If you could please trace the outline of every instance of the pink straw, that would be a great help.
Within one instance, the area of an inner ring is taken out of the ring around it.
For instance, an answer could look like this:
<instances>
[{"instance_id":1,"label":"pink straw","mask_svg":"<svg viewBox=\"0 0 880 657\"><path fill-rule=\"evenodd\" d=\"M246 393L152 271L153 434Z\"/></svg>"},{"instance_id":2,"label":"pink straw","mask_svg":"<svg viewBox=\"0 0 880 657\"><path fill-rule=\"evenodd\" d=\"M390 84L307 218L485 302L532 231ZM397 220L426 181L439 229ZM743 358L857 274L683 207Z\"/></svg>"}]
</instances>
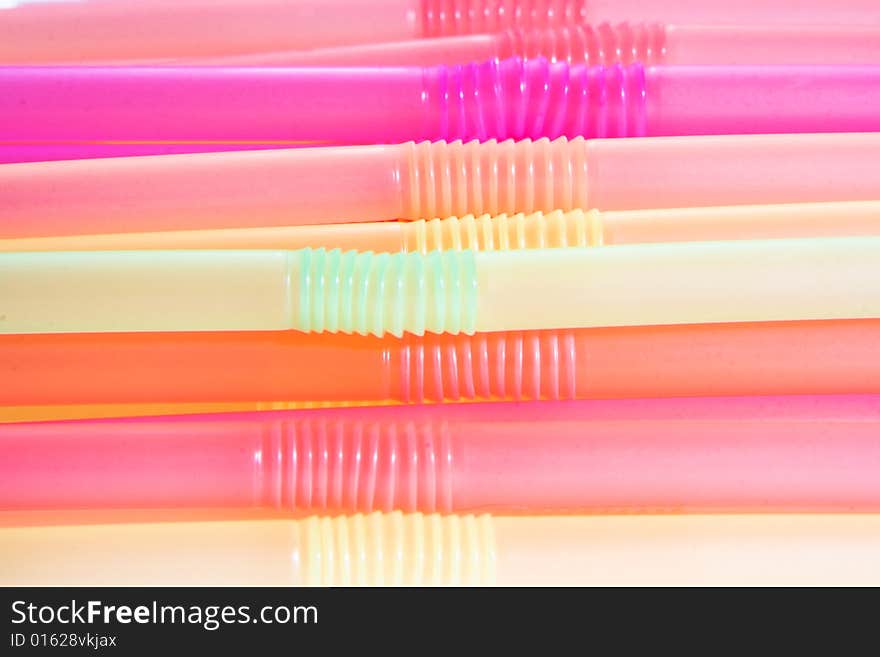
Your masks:
<instances>
[{"instance_id":1,"label":"pink straw","mask_svg":"<svg viewBox=\"0 0 880 657\"><path fill-rule=\"evenodd\" d=\"M0 167L0 238L330 223L402 219L579 209L623 210L723 205L876 199L880 188L880 133L769 135L554 141L435 143L319 148L12 164Z\"/></svg>"},{"instance_id":2,"label":"pink straw","mask_svg":"<svg viewBox=\"0 0 880 657\"><path fill-rule=\"evenodd\" d=\"M0 426L0 503L5 510L191 507L274 508L292 512L351 512L381 510L518 513L651 512L875 512L880 511L880 396L772 397L477 404L227 414L162 418L37 423Z\"/></svg>"},{"instance_id":3,"label":"pink straw","mask_svg":"<svg viewBox=\"0 0 880 657\"><path fill-rule=\"evenodd\" d=\"M410 140L604 137L867 131L880 131L880 67L863 66L821 67L754 66L734 67L590 66L515 58L461 66L382 68L0 68L0 141L14 147L1 159L15 161L17 146L63 147L67 158L90 156L98 143L117 155L164 153L170 142L193 152L271 146L394 143ZM352 121L351 108L357 106L357 119Z\"/></svg>"},{"instance_id":4,"label":"pink straw","mask_svg":"<svg viewBox=\"0 0 880 657\"><path fill-rule=\"evenodd\" d=\"M192 58L179 62L232 66L398 66L456 64L514 57L546 57L554 61L596 64L633 63L673 65L817 65L872 64L880 62L880 26L800 25L743 25L626 23L575 24L543 29L513 29L490 34L476 34L305 50L300 49L210 58Z\"/></svg>"},{"instance_id":5,"label":"pink straw","mask_svg":"<svg viewBox=\"0 0 880 657\"><path fill-rule=\"evenodd\" d=\"M880 25L880 8L875 0L776 0L740 0L731 3L697 2L690 0L222 0L86 0L72 3L37 3L22 0L0 14L0 63L70 63L150 60L242 54L470 34L491 33L511 28L542 28L586 22L633 20L716 24Z\"/></svg>"}]
</instances>

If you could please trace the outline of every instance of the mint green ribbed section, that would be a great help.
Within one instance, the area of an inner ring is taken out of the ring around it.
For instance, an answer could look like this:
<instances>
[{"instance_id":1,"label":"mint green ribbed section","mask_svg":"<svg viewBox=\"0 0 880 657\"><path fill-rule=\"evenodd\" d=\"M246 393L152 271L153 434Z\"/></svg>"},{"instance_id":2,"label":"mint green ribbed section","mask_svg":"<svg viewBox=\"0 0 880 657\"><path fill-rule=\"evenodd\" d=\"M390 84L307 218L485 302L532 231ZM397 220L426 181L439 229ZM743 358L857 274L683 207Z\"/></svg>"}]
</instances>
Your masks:
<instances>
[{"instance_id":1,"label":"mint green ribbed section","mask_svg":"<svg viewBox=\"0 0 880 657\"><path fill-rule=\"evenodd\" d=\"M399 336L406 332L421 335L425 333L473 333L476 327L477 285L475 256L472 250L422 253L380 253L317 249L303 249L294 252L293 257L298 258L299 286L298 307L294 317L296 329L311 332L334 332Z\"/></svg>"}]
</instances>

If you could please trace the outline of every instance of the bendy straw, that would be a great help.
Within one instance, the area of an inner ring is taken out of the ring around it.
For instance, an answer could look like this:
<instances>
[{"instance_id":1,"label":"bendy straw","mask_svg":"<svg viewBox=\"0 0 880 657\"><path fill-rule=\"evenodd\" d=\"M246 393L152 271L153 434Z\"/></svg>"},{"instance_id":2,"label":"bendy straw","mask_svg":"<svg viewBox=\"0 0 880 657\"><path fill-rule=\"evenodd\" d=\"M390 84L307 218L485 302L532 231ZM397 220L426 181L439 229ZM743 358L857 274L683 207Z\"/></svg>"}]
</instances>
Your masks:
<instances>
[{"instance_id":1,"label":"bendy straw","mask_svg":"<svg viewBox=\"0 0 880 657\"><path fill-rule=\"evenodd\" d=\"M864 235L880 235L880 201L687 208L621 211L578 210L549 212L454 217L406 222L375 222L329 225L106 234L34 238L0 239L0 252L29 251L207 249L280 249L317 248L387 252L428 252L434 250L496 250L573 247L641 243Z\"/></svg>"},{"instance_id":2,"label":"bendy straw","mask_svg":"<svg viewBox=\"0 0 880 657\"><path fill-rule=\"evenodd\" d=\"M652 1L638 0L493 0L480 1L426 0L229 0L219 3L214 0L89 0L73 3L34 4L25 0L12 0L12 9L0 10L0 63L38 63L158 60L183 57L198 57L381 42L462 34L492 33L511 28L541 28L581 23L626 20L692 22L703 24L744 24L877 25L880 21L880 11L872 0L842 0L831 4L822 0L801 0L770 4L762 0L745 0L722 7L712 3L694 3L689 0Z\"/></svg>"},{"instance_id":3,"label":"bendy straw","mask_svg":"<svg viewBox=\"0 0 880 657\"><path fill-rule=\"evenodd\" d=\"M695 67L571 65L542 59L513 59L455 66L386 68L120 67L0 67L0 142L16 145L68 145L70 158L80 155L75 148L106 143L117 155L149 154L153 145L182 144L193 152L212 150L214 145L246 149L251 145L333 145L391 143L415 140L630 137L762 133L852 132L880 131L880 66L709 66ZM357 121L351 120L351 107L357 107Z\"/></svg>"},{"instance_id":4,"label":"bendy straw","mask_svg":"<svg viewBox=\"0 0 880 657\"><path fill-rule=\"evenodd\" d=\"M620 210L793 202L876 200L880 185L880 133L853 134L773 135L626 139L432 143L167 156L17 164L0 167L0 238L149 231L279 226L402 219L580 209Z\"/></svg>"},{"instance_id":5,"label":"bendy straw","mask_svg":"<svg viewBox=\"0 0 880 657\"><path fill-rule=\"evenodd\" d=\"M823 396L503 403L339 409L0 425L0 508L7 510L141 508L279 509L291 513L344 513L376 511L483 512L526 514L605 512L880 512L880 398Z\"/></svg>"},{"instance_id":6,"label":"bendy straw","mask_svg":"<svg viewBox=\"0 0 880 657\"><path fill-rule=\"evenodd\" d=\"M422 402L793 394L880 393L880 319L860 320L704 324L489 333L468 336L432 335L383 338L289 332L28 334L0 336L0 378L15 383L0 387L0 420L163 414L283 408L307 402L348 403ZM75 405L54 409L36 405Z\"/></svg>"},{"instance_id":7,"label":"bendy straw","mask_svg":"<svg viewBox=\"0 0 880 657\"><path fill-rule=\"evenodd\" d=\"M425 586L751 585L868 585L880 583L880 516L870 514L784 515L504 517L481 515L404 514L395 512L325 518L228 522L189 522L103 525L11 527L0 529L5 558L0 563L0 584L8 586L106 585Z\"/></svg>"},{"instance_id":8,"label":"bendy straw","mask_svg":"<svg viewBox=\"0 0 880 657\"><path fill-rule=\"evenodd\" d=\"M0 334L78 332L288 330L372 334L466 333L528 329L785 320L880 318L880 237L864 237L727 241L486 252L460 251L385 254L317 250L36 252L0 253Z\"/></svg>"},{"instance_id":9,"label":"bendy straw","mask_svg":"<svg viewBox=\"0 0 880 657\"><path fill-rule=\"evenodd\" d=\"M800 25L747 25L625 23L575 24L545 29L512 29L501 32L304 50L290 50L187 60L197 64L248 66L332 65L337 66L387 66L456 64L513 57L540 57L572 63L606 64L642 62L647 65L804 65L874 64L880 62L880 26Z\"/></svg>"}]
</instances>

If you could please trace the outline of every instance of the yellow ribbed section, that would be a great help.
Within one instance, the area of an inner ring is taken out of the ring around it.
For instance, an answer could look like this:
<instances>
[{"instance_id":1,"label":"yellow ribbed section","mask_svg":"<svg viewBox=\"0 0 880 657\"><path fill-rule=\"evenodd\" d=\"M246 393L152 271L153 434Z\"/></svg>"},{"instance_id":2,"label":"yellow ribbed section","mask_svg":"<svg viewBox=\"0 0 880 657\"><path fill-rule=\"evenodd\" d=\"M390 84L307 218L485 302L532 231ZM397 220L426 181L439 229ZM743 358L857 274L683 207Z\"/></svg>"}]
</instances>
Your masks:
<instances>
[{"instance_id":1,"label":"yellow ribbed section","mask_svg":"<svg viewBox=\"0 0 880 657\"><path fill-rule=\"evenodd\" d=\"M496 566L495 537L490 516L422 514L406 514L395 512L342 517L312 517L301 521L303 583L312 586L462 586L493 585L496 580Z\"/></svg>"},{"instance_id":2,"label":"yellow ribbed section","mask_svg":"<svg viewBox=\"0 0 880 657\"><path fill-rule=\"evenodd\" d=\"M603 244L603 232L600 212L594 210L586 211L577 209L566 212L560 211L493 215L486 214L475 216L471 214L460 217L414 221L404 225L404 242L406 250L426 253L435 250L463 250L484 251L597 246Z\"/></svg>"}]
</instances>

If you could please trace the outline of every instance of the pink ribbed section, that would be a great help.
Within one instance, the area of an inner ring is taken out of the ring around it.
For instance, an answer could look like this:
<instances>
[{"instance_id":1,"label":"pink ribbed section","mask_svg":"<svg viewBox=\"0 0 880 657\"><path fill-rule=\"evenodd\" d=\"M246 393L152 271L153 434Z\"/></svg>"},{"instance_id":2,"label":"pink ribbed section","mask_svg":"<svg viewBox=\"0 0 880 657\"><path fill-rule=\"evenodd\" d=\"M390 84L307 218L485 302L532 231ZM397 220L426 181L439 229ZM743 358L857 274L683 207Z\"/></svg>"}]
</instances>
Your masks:
<instances>
[{"instance_id":1,"label":"pink ribbed section","mask_svg":"<svg viewBox=\"0 0 880 657\"><path fill-rule=\"evenodd\" d=\"M601 66L559 62L551 63L546 57L531 59L514 58L426 69L424 103L427 110L436 116L438 136L442 139L457 138L469 140L575 137L643 137L647 132L645 71L641 64Z\"/></svg>"},{"instance_id":2,"label":"pink ribbed section","mask_svg":"<svg viewBox=\"0 0 880 657\"><path fill-rule=\"evenodd\" d=\"M584 138L569 140L563 138L552 141L547 139L497 142L426 142L411 144L401 176L403 183L405 219L429 219L470 214L493 214L577 209L588 207L588 173L586 144Z\"/></svg>"},{"instance_id":3,"label":"pink ribbed section","mask_svg":"<svg viewBox=\"0 0 880 657\"><path fill-rule=\"evenodd\" d=\"M420 340L408 339L398 352L400 377L398 394L401 401L412 402L488 399L527 400L539 399L558 400L575 398L578 350L575 333L571 331L543 331L482 334L470 336L430 336Z\"/></svg>"},{"instance_id":4,"label":"pink ribbed section","mask_svg":"<svg viewBox=\"0 0 880 657\"><path fill-rule=\"evenodd\" d=\"M496 32L514 27L537 28L564 25L583 21L586 16L587 0L422 0L422 34L429 37Z\"/></svg>"},{"instance_id":5,"label":"pink ribbed section","mask_svg":"<svg viewBox=\"0 0 880 657\"><path fill-rule=\"evenodd\" d=\"M453 454L446 423L331 421L319 418L295 421L278 421L267 425L257 465L257 494L261 505L280 509L348 513L397 510L428 512L450 512L453 506L452 480Z\"/></svg>"},{"instance_id":6,"label":"pink ribbed section","mask_svg":"<svg viewBox=\"0 0 880 657\"><path fill-rule=\"evenodd\" d=\"M499 34L501 57L519 57L528 58L545 57L553 61L560 61L573 64L608 65L617 63L628 64L639 62L645 65L663 63L666 51L666 30L663 24L622 23L616 24L602 23L598 25L579 24L547 29L514 29Z\"/></svg>"}]
</instances>

